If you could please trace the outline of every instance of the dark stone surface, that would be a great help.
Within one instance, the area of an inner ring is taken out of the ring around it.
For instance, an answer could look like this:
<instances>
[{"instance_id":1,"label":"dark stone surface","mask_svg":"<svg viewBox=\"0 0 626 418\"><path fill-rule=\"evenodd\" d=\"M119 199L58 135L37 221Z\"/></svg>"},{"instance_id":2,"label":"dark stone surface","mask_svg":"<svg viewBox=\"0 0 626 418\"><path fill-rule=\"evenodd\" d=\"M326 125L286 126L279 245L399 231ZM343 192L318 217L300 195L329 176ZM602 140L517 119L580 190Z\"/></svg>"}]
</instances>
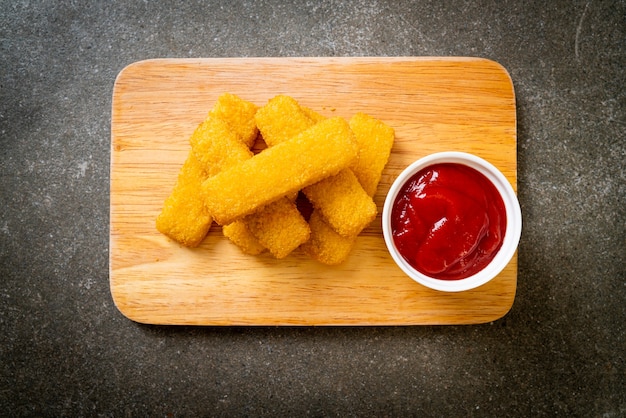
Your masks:
<instances>
[{"instance_id":1,"label":"dark stone surface","mask_svg":"<svg viewBox=\"0 0 626 418\"><path fill-rule=\"evenodd\" d=\"M329 416L549 416L626 417L626 1L480 2L336 1L182 2L0 1L0 13L0 411L8 416ZM112 88L117 72L134 61L157 57L295 56L364 56L480 56L498 61L509 70L517 90L519 193L525 224L520 248L518 293L512 311L500 321L479 326L304 328L202 328L141 326L126 319L115 308L108 288L108 260L110 109Z\"/></svg>"}]
</instances>

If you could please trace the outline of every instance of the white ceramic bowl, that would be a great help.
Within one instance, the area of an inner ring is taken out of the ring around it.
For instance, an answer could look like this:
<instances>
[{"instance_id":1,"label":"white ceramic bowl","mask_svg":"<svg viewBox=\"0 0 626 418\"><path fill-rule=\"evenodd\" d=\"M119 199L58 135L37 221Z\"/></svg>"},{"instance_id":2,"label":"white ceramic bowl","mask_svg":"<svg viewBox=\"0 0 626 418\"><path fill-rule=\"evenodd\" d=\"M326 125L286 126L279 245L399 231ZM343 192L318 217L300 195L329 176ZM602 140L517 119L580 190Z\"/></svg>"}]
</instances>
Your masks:
<instances>
[{"instance_id":1,"label":"white ceramic bowl","mask_svg":"<svg viewBox=\"0 0 626 418\"><path fill-rule=\"evenodd\" d=\"M488 282L498 275L510 261L516 251L521 234L522 224L521 211L517 197L512 187L506 178L495 166L483 159L471 154L460 152L441 152L426 156L409 165L397 178L392 185L386 197L382 215L382 228L386 245L392 257L396 263L407 275L420 284L439 291L454 292L469 290L480 286ZM395 200L403 185L415 174L426 167L440 163L459 163L475 169L487 177L494 185L502 197L505 207L507 223L502 245L498 252L490 263L478 273L463 279L455 280L443 280L430 277L421 273L414 268L404 259L395 246L391 229L391 213Z\"/></svg>"}]
</instances>

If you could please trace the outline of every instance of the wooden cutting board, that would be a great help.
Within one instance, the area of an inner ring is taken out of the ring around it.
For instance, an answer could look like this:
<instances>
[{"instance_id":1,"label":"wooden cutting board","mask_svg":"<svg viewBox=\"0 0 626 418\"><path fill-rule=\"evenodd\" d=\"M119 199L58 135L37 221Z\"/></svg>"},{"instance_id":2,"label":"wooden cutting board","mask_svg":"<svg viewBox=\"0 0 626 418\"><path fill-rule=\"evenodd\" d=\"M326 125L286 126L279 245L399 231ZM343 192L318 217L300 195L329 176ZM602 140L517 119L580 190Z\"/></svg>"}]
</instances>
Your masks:
<instances>
[{"instance_id":1,"label":"wooden cutting board","mask_svg":"<svg viewBox=\"0 0 626 418\"><path fill-rule=\"evenodd\" d=\"M469 324L493 321L508 313L514 300L517 280L517 254L497 279L476 289L460 293L445 293L426 289L403 274L388 254L382 237L380 215L386 192L396 176L413 161L432 152L455 150L474 153L499 167L516 190L516 119L514 89L506 69L490 60L470 58L227 58L223 59L161 59L136 62L120 72L113 90L110 205L110 287L115 304L125 316L140 323L215 325L366 325ZM261 106L276 94L287 94L324 115L349 118L357 112L366 112L395 128L396 141L375 198L380 214L358 239L350 258L341 266L328 267L311 260L298 250L282 261L267 255L245 256L222 235L220 227L214 226L200 248L186 249L157 232L154 222L175 182L177 174L190 149L188 139L221 93L230 92Z\"/></svg>"}]
</instances>

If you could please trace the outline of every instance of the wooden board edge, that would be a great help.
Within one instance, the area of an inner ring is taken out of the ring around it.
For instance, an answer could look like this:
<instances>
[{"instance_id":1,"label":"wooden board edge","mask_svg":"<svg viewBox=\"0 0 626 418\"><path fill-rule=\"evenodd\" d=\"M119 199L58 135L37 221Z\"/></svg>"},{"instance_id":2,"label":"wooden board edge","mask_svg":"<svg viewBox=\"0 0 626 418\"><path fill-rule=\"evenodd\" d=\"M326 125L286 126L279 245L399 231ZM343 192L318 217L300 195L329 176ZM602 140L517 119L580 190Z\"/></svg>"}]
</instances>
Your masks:
<instances>
[{"instance_id":1,"label":"wooden board edge","mask_svg":"<svg viewBox=\"0 0 626 418\"><path fill-rule=\"evenodd\" d=\"M344 63L387 61L426 61L439 60L452 62L457 61L484 61L496 66L508 77L514 109L515 149L517 152L517 125L516 98L513 81L506 68L497 62L485 58L465 57L288 57L284 58L262 57L257 58L243 57L235 58L158 58L136 61L123 68L117 75L113 89L114 100L119 81L143 65L151 65L155 63L188 64L201 64L227 62L243 62L253 60L258 60L270 62L287 60L300 63L325 61L339 64ZM272 323L264 324L226 323L222 326L412 326L435 325L472 325L492 322L501 319L511 310L515 299L515 288L501 313L497 313L493 318L483 319L477 322L449 323L425 323L413 324L391 323L354 324L350 323L295 324L291 323ZM114 289L114 273L111 264L112 232L109 224L109 268L111 292L116 308L127 318L138 323L160 325L183 325L214 326L223 324L209 324L157 323L145 321L138 315L131 313L132 309L121 301L120 296ZM515 159L514 181L513 185L517 193L518 163L517 153ZM113 169L114 142L112 126L110 170L111 173ZM514 283L516 289L518 277L516 272ZM115 103L111 103L113 112ZM112 125L115 121L112 116Z\"/></svg>"}]
</instances>

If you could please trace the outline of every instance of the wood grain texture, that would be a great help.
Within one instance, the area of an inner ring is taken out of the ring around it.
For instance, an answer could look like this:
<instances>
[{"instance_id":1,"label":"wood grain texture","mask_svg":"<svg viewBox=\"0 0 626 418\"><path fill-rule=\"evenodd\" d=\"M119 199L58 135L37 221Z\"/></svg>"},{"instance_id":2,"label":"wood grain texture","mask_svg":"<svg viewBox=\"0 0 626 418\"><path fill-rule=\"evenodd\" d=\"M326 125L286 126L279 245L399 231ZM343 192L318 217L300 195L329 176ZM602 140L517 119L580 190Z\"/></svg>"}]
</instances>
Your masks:
<instances>
[{"instance_id":1,"label":"wood grain texture","mask_svg":"<svg viewBox=\"0 0 626 418\"><path fill-rule=\"evenodd\" d=\"M493 61L471 58L230 58L226 59L164 59L136 62L120 72L113 90L110 209L110 287L115 304L124 315L137 322L156 324L235 325L388 325L485 323L507 314L514 300L517 280L517 254L498 277L477 289L459 293L445 293L426 289L403 274L388 255L382 235L380 217L385 195L394 178L411 162L434 151L455 150L473 153L498 166L516 190L516 120L514 88L506 70ZM375 221L361 234L349 259L340 266L327 267L310 259L298 250L282 261L267 255L245 256L214 227L199 248L187 249L163 236L155 229L155 219L175 183L177 174L189 151L188 139L221 93L230 92L261 106L276 94L287 94L324 115L349 118L356 112L366 112L395 128L396 141L375 198L380 213Z\"/></svg>"}]
</instances>

